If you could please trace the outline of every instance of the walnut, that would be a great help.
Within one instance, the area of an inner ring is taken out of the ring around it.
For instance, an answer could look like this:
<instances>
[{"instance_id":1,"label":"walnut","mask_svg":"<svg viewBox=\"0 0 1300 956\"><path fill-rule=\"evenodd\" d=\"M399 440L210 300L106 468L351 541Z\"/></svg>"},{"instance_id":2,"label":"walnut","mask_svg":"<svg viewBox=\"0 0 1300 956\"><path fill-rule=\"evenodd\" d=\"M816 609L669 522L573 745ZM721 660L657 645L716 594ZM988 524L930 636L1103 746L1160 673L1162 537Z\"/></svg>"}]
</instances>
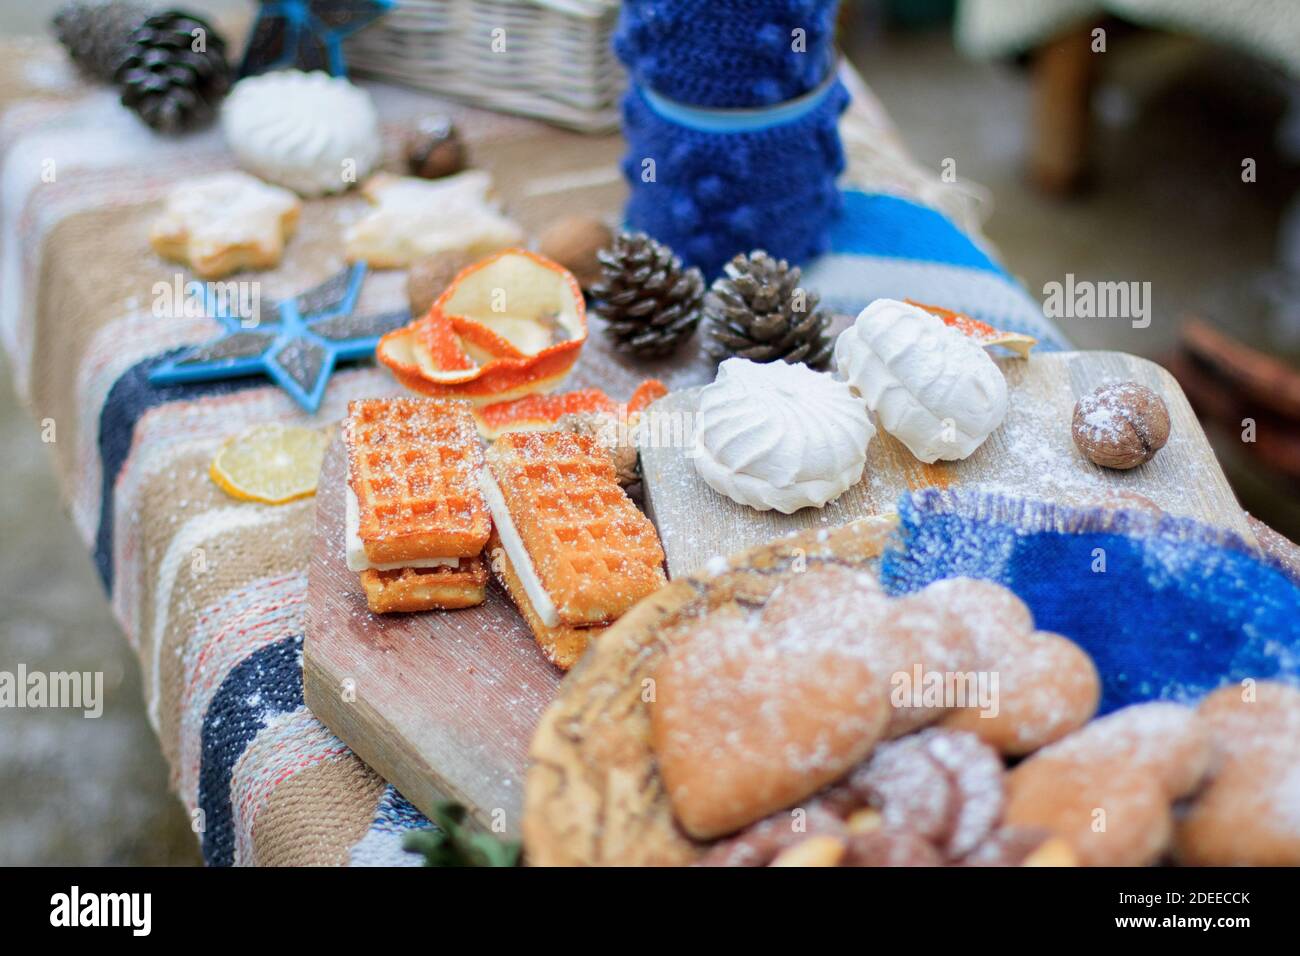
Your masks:
<instances>
[{"instance_id":1,"label":"walnut","mask_svg":"<svg viewBox=\"0 0 1300 956\"><path fill-rule=\"evenodd\" d=\"M601 269L597 256L598 251L610 245L613 239L611 229L599 219L589 216L569 216L554 223L543 232L538 242L538 250L542 255L555 261L574 274L582 288L586 289L600 277Z\"/></svg>"},{"instance_id":2,"label":"walnut","mask_svg":"<svg viewBox=\"0 0 1300 956\"><path fill-rule=\"evenodd\" d=\"M407 137L405 145L405 156L408 167L412 175L428 179L442 178L462 171L466 165L466 150L455 127L446 117L432 116L421 120Z\"/></svg>"},{"instance_id":3,"label":"walnut","mask_svg":"<svg viewBox=\"0 0 1300 956\"><path fill-rule=\"evenodd\" d=\"M1161 398L1150 389L1134 382L1105 384L1077 402L1073 417L1073 435L1075 443L1088 459L1098 465L1115 469L1129 469L1150 461L1167 442L1170 430L1170 421L1167 407Z\"/></svg>"}]
</instances>

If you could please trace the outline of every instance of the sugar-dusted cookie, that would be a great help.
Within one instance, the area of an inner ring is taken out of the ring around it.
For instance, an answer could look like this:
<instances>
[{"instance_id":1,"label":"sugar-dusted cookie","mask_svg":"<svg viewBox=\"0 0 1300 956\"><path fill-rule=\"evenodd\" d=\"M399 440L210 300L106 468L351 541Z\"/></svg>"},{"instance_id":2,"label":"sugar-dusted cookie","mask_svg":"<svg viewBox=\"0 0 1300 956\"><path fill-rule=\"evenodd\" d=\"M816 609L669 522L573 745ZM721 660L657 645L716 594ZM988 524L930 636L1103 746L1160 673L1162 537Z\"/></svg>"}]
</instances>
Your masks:
<instances>
[{"instance_id":1,"label":"sugar-dusted cookie","mask_svg":"<svg viewBox=\"0 0 1300 956\"><path fill-rule=\"evenodd\" d=\"M279 264L286 240L296 226L302 204L292 192L265 183L243 172L229 171L184 181L175 185L164 201L163 211L150 227L150 242L156 252L165 258L189 264L202 279L217 279L241 269L269 269Z\"/></svg>"},{"instance_id":2,"label":"sugar-dusted cookie","mask_svg":"<svg viewBox=\"0 0 1300 956\"><path fill-rule=\"evenodd\" d=\"M1173 827L1169 798L1154 775L1141 768L1118 765L1099 766L1031 759L1009 774L1006 820L1013 825L1047 828L1068 843L1083 866L1144 866L1157 862L1167 847Z\"/></svg>"},{"instance_id":3,"label":"sugar-dusted cookie","mask_svg":"<svg viewBox=\"0 0 1300 956\"><path fill-rule=\"evenodd\" d=\"M1232 684L1204 698L1198 709L1215 749L1215 767L1207 784L1178 822L1175 841L1175 859L1184 864L1220 866L1237 865L1300 866L1300 689L1272 682L1261 682L1250 688Z\"/></svg>"},{"instance_id":4,"label":"sugar-dusted cookie","mask_svg":"<svg viewBox=\"0 0 1300 956\"><path fill-rule=\"evenodd\" d=\"M973 669L974 649L964 624L956 619L941 602L933 599L933 592L927 589L892 601L887 611L886 628L892 638L879 648L877 659L881 662L880 670L890 684L890 714L886 737L893 739L935 722L949 713L950 702L945 697L935 701L926 699L922 687L915 686L918 676L966 673Z\"/></svg>"},{"instance_id":5,"label":"sugar-dusted cookie","mask_svg":"<svg viewBox=\"0 0 1300 956\"><path fill-rule=\"evenodd\" d=\"M887 737L896 737L941 719L946 728L971 732L1006 755L1024 755L1082 726L1095 712L1101 687L1092 661L1081 648L1059 635L1035 631L1032 615L1026 605L1010 591L992 582L956 577L936 582L891 604L887 626L895 639L886 649L891 677L891 716ZM920 680L943 681L954 693L937 703L904 692ZM978 689L986 690L988 699L979 699Z\"/></svg>"},{"instance_id":6,"label":"sugar-dusted cookie","mask_svg":"<svg viewBox=\"0 0 1300 956\"><path fill-rule=\"evenodd\" d=\"M655 673L655 702L650 705L652 740L662 778L679 823L694 838L705 839L729 833L796 802L844 774L870 752L884 728L888 713L884 682L873 674L866 641L853 639L880 619L881 593L870 575L842 567L820 566L792 576L772 596L769 613L731 605L704 618L669 653Z\"/></svg>"},{"instance_id":7,"label":"sugar-dusted cookie","mask_svg":"<svg viewBox=\"0 0 1300 956\"><path fill-rule=\"evenodd\" d=\"M1195 790L1203 780L1211 762L1211 742L1204 723L1190 707L1170 702L1151 702L1126 707L1093 721L1080 730L1040 752L1034 759L1066 761L1095 765L1123 765L1139 767L1153 773L1171 799L1183 798Z\"/></svg>"},{"instance_id":8,"label":"sugar-dusted cookie","mask_svg":"<svg viewBox=\"0 0 1300 956\"><path fill-rule=\"evenodd\" d=\"M963 578L936 581L919 593L948 613L953 631L962 631L973 652L968 666L974 673L986 675L995 690L992 707L965 707L952 710L943 720L944 727L972 732L1007 756L1028 754L1083 726L1094 715L1100 698L1100 681L1090 657L1079 646L1059 635L1035 630L1031 611L1014 593L992 582Z\"/></svg>"},{"instance_id":9,"label":"sugar-dusted cookie","mask_svg":"<svg viewBox=\"0 0 1300 956\"><path fill-rule=\"evenodd\" d=\"M347 231L346 250L349 261L365 261L375 268L405 268L424 257L446 251L459 250L478 258L523 241L524 235L519 226L503 215L489 197L492 182L488 174L478 169L434 180L378 173L365 182L361 190L375 207Z\"/></svg>"},{"instance_id":10,"label":"sugar-dusted cookie","mask_svg":"<svg viewBox=\"0 0 1300 956\"><path fill-rule=\"evenodd\" d=\"M1177 704L1160 702L1130 706L1098 720L1042 750L1016 767L1007 777L1008 796L1005 819L1008 824L1045 827L1067 842L1084 865L1122 866L1155 864L1166 853L1173 831L1172 803L1195 790L1209 766L1211 750L1205 726L1192 709Z\"/></svg>"},{"instance_id":11,"label":"sugar-dusted cookie","mask_svg":"<svg viewBox=\"0 0 1300 956\"><path fill-rule=\"evenodd\" d=\"M947 859L959 859L987 840L1001 817L1003 802L1003 764L997 753L972 734L933 728L885 743L849 777L848 787L881 813L882 829L888 832L901 831L917 834L940 848Z\"/></svg>"}]
</instances>

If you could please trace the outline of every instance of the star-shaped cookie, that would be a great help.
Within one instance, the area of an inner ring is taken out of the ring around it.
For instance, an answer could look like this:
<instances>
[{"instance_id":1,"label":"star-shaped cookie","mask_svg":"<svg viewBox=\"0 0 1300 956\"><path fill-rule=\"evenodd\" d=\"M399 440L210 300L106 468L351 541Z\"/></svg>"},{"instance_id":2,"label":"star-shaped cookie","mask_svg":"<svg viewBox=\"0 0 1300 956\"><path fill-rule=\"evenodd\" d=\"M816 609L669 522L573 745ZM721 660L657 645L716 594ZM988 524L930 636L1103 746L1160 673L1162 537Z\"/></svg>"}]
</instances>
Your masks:
<instances>
[{"instance_id":1,"label":"star-shaped cookie","mask_svg":"<svg viewBox=\"0 0 1300 956\"><path fill-rule=\"evenodd\" d=\"M290 191L267 184L243 172L229 171L184 181L176 185L165 199L163 211L151 227L150 242L157 253L169 260L186 263L203 279L217 279L244 268L266 269L275 267L281 259L285 241L297 225L302 202Z\"/></svg>"},{"instance_id":2,"label":"star-shaped cookie","mask_svg":"<svg viewBox=\"0 0 1300 956\"><path fill-rule=\"evenodd\" d=\"M364 261L377 268L403 268L426 256L446 251L464 251L477 258L521 242L524 234L518 225L503 215L489 198L491 183L488 173L473 169L456 175L432 180L381 173L370 178L362 187L362 192L376 207L348 230L345 244L349 261Z\"/></svg>"}]
</instances>

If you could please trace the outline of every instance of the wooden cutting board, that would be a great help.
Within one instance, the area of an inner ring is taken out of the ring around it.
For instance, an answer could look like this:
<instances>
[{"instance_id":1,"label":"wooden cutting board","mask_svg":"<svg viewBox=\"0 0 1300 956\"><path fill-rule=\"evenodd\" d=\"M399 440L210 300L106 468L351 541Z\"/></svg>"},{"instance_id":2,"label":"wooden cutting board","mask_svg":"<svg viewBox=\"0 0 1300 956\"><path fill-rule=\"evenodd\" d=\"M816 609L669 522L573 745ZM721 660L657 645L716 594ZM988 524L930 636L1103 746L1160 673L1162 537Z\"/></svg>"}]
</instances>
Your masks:
<instances>
[{"instance_id":1,"label":"wooden cutting board","mask_svg":"<svg viewBox=\"0 0 1300 956\"><path fill-rule=\"evenodd\" d=\"M342 445L336 438L326 453L316 497L316 540L308 575L306 636L303 649L303 689L312 712L364 760L426 814L439 800L454 799L466 805L479 822L517 838L523 806L524 763L533 729L564 675L543 658L513 603L493 580L484 605L446 613L371 615L355 573L348 571L343 556L343 483L346 466ZM606 337L595 329L564 388L603 388L613 399L626 400L642 380L653 375L675 390L711 380L714 366L699 350L697 342L672 359L644 363L612 351Z\"/></svg>"},{"instance_id":2,"label":"wooden cutting board","mask_svg":"<svg viewBox=\"0 0 1300 956\"><path fill-rule=\"evenodd\" d=\"M1063 352L997 361L1009 384L1009 410L1003 425L970 458L959 462L920 463L901 443L880 431L871 443L863 480L823 509L805 509L792 515L754 511L715 492L699 478L681 436L689 435L700 389L678 390L651 407L650 443L641 452L647 510L657 526L667 555L670 577L687 574L703 566L712 556L735 552L793 532L819 526L834 527L855 518L894 511L901 494L920 487L977 486L1008 494L1083 505L1122 491L1142 494L1170 513L1189 516L1234 530L1253 543L1253 534L1193 412L1175 379L1160 366L1141 358L1116 352ZM1149 464L1124 472L1104 469L1087 461L1074 446L1071 427L1075 401L1101 384L1135 380L1164 397L1171 419L1171 439ZM669 438L656 444L654 436Z\"/></svg>"},{"instance_id":3,"label":"wooden cutting board","mask_svg":"<svg viewBox=\"0 0 1300 956\"><path fill-rule=\"evenodd\" d=\"M754 512L714 493L697 477L689 457L689 415L712 366L695 356L658 371L677 390L651 408L657 423L681 429L675 441L642 449L645 500L663 538L672 577L700 568L711 556L734 552L802 528L837 525L858 517L892 511L901 492L923 486L971 485L1080 503L1119 489L1141 493L1169 511L1227 526L1253 541L1249 527L1182 392L1169 374L1150 362L1120 353L1056 353L1000 362L1010 384L1011 402L1006 424L966 462L920 465L899 443L882 434L872 441L865 479L827 508L788 515ZM369 614L355 574L348 572L342 555L344 453L336 440L326 455L318 492L315 549L310 570L304 662L305 696L311 710L364 760L426 813L439 799L454 798L468 806L476 820L513 838L519 835L526 752L540 713L553 697L562 675L543 659L513 605L494 582L484 606L455 612L382 616ZM1074 401L1098 384L1134 379L1159 391L1170 408L1171 441L1152 463L1128 473L1099 470L1077 454L1069 432ZM598 385L624 399L646 370L609 354L600 338L592 338L570 386Z\"/></svg>"},{"instance_id":4,"label":"wooden cutting board","mask_svg":"<svg viewBox=\"0 0 1300 956\"><path fill-rule=\"evenodd\" d=\"M452 798L471 808L482 825L492 827L495 818L508 836L517 837L522 800L523 770L528 741L543 708L550 702L563 675L538 654L532 634L494 581L484 605L453 612L412 615L371 615L355 573L347 570L343 554L345 453L337 437L327 451L318 488L315 551L309 573L308 609L303 658L304 690L307 707L363 759L425 813L438 801Z\"/></svg>"}]
</instances>

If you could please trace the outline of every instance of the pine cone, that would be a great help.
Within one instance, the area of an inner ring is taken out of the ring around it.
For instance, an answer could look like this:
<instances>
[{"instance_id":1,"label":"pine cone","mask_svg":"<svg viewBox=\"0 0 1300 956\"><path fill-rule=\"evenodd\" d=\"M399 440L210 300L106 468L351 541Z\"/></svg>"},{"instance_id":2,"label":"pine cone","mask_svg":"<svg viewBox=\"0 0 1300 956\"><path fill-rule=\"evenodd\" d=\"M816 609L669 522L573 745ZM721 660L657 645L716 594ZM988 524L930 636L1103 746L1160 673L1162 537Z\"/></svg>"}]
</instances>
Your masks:
<instances>
[{"instance_id":1,"label":"pine cone","mask_svg":"<svg viewBox=\"0 0 1300 956\"><path fill-rule=\"evenodd\" d=\"M710 342L708 348L709 354L718 361L735 356L758 362L781 360L792 363L802 362L813 368L823 367L831 355L833 343L828 331L830 314L818 310L819 296L799 288L801 270L756 249L750 256L737 255L725 267L725 275L716 279L705 299L704 309Z\"/></svg>"},{"instance_id":2,"label":"pine cone","mask_svg":"<svg viewBox=\"0 0 1300 956\"><path fill-rule=\"evenodd\" d=\"M204 20L183 12L168 11L149 17L131 36L126 53L113 78L122 88L122 103L133 110L151 127L162 132L173 133L203 125L215 116L217 106L231 85L231 71L225 55L225 41ZM203 49L195 49L201 37Z\"/></svg>"},{"instance_id":3,"label":"pine cone","mask_svg":"<svg viewBox=\"0 0 1300 956\"><path fill-rule=\"evenodd\" d=\"M617 350L647 357L665 356L693 335L701 317L700 307L704 294L704 280L698 268L683 269L680 259L666 246L641 233L621 233L610 248L601 250L597 256L601 266L601 279L590 289L596 310L607 323L607 332Z\"/></svg>"},{"instance_id":4,"label":"pine cone","mask_svg":"<svg viewBox=\"0 0 1300 956\"><path fill-rule=\"evenodd\" d=\"M148 7L131 0L74 0L60 7L53 18L52 25L57 39L67 50L74 63L88 76L103 82L111 82L115 71L123 56L132 33L148 16Z\"/></svg>"}]
</instances>

